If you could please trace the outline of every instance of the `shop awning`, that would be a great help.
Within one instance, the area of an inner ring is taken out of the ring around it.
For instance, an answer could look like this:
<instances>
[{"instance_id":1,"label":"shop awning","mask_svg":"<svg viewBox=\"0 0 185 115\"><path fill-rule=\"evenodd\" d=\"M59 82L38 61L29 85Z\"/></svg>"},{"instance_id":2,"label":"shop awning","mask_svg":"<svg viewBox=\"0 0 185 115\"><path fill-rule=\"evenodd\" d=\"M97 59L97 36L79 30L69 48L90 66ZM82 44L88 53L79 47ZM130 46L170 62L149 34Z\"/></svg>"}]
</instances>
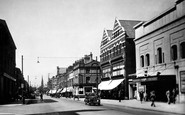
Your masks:
<instances>
[{"instance_id":1,"label":"shop awning","mask_svg":"<svg viewBox=\"0 0 185 115\"><path fill-rule=\"evenodd\" d=\"M101 90L106 90L107 87L111 81L112 80L107 80L109 81L103 81L98 85L98 89Z\"/></svg>"},{"instance_id":2,"label":"shop awning","mask_svg":"<svg viewBox=\"0 0 185 115\"><path fill-rule=\"evenodd\" d=\"M112 80L109 84L107 88L107 90L111 90L118 86L124 79L115 79L117 80Z\"/></svg>"},{"instance_id":3,"label":"shop awning","mask_svg":"<svg viewBox=\"0 0 185 115\"><path fill-rule=\"evenodd\" d=\"M73 92L73 87L67 87L66 89L66 87L60 92L62 93L69 92Z\"/></svg>"},{"instance_id":4,"label":"shop awning","mask_svg":"<svg viewBox=\"0 0 185 115\"><path fill-rule=\"evenodd\" d=\"M58 88L57 93L60 93L62 91L62 87L61 89L59 89Z\"/></svg>"},{"instance_id":5,"label":"shop awning","mask_svg":"<svg viewBox=\"0 0 185 115\"><path fill-rule=\"evenodd\" d=\"M111 90L118 86L124 79L117 79L115 80L103 81L98 85L98 89L103 90Z\"/></svg>"},{"instance_id":6,"label":"shop awning","mask_svg":"<svg viewBox=\"0 0 185 115\"><path fill-rule=\"evenodd\" d=\"M67 92L73 92L73 87L67 87Z\"/></svg>"},{"instance_id":7,"label":"shop awning","mask_svg":"<svg viewBox=\"0 0 185 115\"><path fill-rule=\"evenodd\" d=\"M56 90L50 90L49 93L52 94L56 93Z\"/></svg>"},{"instance_id":8,"label":"shop awning","mask_svg":"<svg viewBox=\"0 0 185 115\"><path fill-rule=\"evenodd\" d=\"M67 88L66 87L60 92L63 93L67 92Z\"/></svg>"}]
</instances>

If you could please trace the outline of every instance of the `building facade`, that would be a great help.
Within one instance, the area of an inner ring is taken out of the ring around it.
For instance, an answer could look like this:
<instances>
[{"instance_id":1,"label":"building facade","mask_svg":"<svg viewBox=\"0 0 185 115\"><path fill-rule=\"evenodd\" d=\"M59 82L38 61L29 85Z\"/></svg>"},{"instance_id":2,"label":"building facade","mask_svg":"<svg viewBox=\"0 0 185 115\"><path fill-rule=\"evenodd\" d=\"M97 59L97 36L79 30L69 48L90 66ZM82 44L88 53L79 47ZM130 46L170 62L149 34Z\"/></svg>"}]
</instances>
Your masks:
<instances>
[{"instance_id":1,"label":"building facade","mask_svg":"<svg viewBox=\"0 0 185 115\"><path fill-rule=\"evenodd\" d=\"M84 97L87 92L93 92L93 89L96 88L97 88L97 86L100 81L100 66L98 61L93 59L93 57L92 53L89 55L85 55L84 58L81 59L77 61L73 64L73 96L77 96Z\"/></svg>"},{"instance_id":2,"label":"building facade","mask_svg":"<svg viewBox=\"0 0 185 115\"><path fill-rule=\"evenodd\" d=\"M7 103L5 102L11 101L11 99L14 95L16 89L15 88L16 81L15 70L16 63L15 62L15 57L16 47L5 21L0 19L0 103Z\"/></svg>"},{"instance_id":3,"label":"building facade","mask_svg":"<svg viewBox=\"0 0 185 115\"><path fill-rule=\"evenodd\" d=\"M136 73L137 79L130 79L130 84L137 84L137 92L143 90L147 93L149 98L150 91L154 90L156 93L156 101L167 101L166 96L166 91L169 90L176 89L178 95L177 100L181 102L185 100L185 33L185 0L177 0L175 5L160 14L152 19L148 21L140 23L134 27L136 34L135 42L136 46Z\"/></svg>"},{"instance_id":4,"label":"building facade","mask_svg":"<svg viewBox=\"0 0 185 115\"><path fill-rule=\"evenodd\" d=\"M113 30L104 30L100 48L100 66L101 64L102 74L101 83L99 84L99 88L101 91L102 98L118 98L118 91L121 91L121 97L124 99L128 99L128 74L132 74L135 73L135 45L133 40L135 37L135 32L133 28L134 26L140 22L141 21L127 20L121 20L115 19Z\"/></svg>"}]
</instances>

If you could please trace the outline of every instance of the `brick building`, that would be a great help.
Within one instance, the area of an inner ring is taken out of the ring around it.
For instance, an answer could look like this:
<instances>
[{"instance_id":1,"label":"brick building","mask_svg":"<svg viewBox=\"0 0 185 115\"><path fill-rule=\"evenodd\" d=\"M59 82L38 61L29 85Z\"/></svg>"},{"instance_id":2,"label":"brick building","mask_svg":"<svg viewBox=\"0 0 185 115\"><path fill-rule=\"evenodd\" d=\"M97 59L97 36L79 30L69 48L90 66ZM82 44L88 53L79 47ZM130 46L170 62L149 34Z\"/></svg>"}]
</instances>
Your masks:
<instances>
[{"instance_id":1,"label":"brick building","mask_svg":"<svg viewBox=\"0 0 185 115\"><path fill-rule=\"evenodd\" d=\"M141 21L129 20L121 20L115 19L113 30L104 30L100 48L100 63L102 70L103 75L101 79L101 83L99 85L99 89L102 90L101 93L103 98L117 98L118 96L118 91L121 91L122 97L123 98L127 99L128 97L128 74L132 74L135 73L135 45L133 40L135 37L135 32L133 28L134 26L140 22Z\"/></svg>"}]
</instances>

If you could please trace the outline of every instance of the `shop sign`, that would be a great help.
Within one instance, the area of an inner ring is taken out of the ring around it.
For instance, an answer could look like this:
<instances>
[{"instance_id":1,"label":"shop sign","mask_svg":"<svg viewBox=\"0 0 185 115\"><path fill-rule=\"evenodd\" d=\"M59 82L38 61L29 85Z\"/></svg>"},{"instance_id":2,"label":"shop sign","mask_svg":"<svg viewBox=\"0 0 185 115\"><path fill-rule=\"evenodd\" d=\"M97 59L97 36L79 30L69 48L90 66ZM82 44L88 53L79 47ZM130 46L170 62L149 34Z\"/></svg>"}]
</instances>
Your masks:
<instances>
[{"instance_id":1,"label":"shop sign","mask_svg":"<svg viewBox=\"0 0 185 115\"><path fill-rule=\"evenodd\" d=\"M153 81L157 81L159 79L156 77L150 77L152 78L149 77L147 78L143 78L137 79L133 79L133 82L142 82Z\"/></svg>"},{"instance_id":2,"label":"shop sign","mask_svg":"<svg viewBox=\"0 0 185 115\"><path fill-rule=\"evenodd\" d=\"M181 92L185 93L185 71L181 71L180 74L181 82L180 80L181 84L180 82L181 86Z\"/></svg>"}]
</instances>

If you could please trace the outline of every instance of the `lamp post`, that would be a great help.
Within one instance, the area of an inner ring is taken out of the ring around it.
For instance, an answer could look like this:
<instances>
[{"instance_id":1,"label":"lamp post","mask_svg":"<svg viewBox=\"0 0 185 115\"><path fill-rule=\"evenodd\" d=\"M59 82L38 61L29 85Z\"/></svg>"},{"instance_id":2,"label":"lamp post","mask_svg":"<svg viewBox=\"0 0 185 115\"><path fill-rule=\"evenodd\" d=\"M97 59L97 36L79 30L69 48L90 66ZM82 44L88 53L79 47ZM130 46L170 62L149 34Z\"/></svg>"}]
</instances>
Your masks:
<instances>
[{"instance_id":1,"label":"lamp post","mask_svg":"<svg viewBox=\"0 0 185 115\"><path fill-rule=\"evenodd\" d=\"M24 89L24 81L23 79L23 83L21 83L22 95L22 103L25 104ZM23 55L21 56L22 68L22 73L24 79L23 69Z\"/></svg>"}]
</instances>

